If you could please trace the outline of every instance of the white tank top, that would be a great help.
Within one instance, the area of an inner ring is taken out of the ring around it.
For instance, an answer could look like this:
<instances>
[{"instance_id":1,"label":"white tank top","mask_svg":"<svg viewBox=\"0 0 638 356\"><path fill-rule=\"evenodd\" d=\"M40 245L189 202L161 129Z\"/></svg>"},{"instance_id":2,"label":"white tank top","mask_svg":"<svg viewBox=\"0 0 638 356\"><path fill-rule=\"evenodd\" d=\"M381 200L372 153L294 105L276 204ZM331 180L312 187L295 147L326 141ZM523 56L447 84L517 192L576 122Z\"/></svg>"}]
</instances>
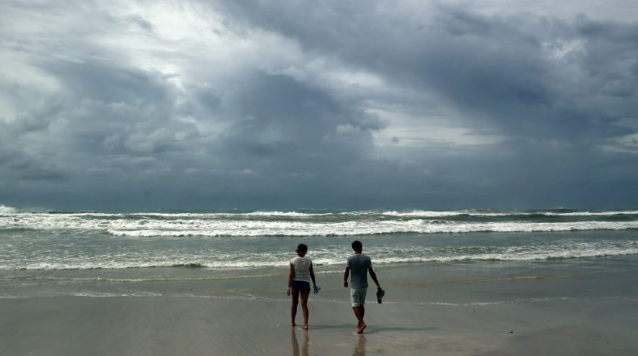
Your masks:
<instances>
[{"instance_id":1,"label":"white tank top","mask_svg":"<svg viewBox=\"0 0 638 356\"><path fill-rule=\"evenodd\" d=\"M311 263L311 259L307 257L300 257L298 256L294 258L289 262L293 265L294 271L294 275L293 280L298 281L303 281L311 283L311 280L309 270Z\"/></svg>"}]
</instances>

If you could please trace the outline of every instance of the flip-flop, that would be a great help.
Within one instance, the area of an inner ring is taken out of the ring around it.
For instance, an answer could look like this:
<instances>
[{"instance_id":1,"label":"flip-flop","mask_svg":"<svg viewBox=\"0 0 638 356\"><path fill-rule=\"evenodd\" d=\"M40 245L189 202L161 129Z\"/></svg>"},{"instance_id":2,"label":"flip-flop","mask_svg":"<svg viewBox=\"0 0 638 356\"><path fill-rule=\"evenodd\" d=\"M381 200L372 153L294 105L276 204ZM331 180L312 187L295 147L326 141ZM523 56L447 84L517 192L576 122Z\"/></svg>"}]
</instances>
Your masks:
<instances>
[{"instance_id":1,"label":"flip-flop","mask_svg":"<svg viewBox=\"0 0 638 356\"><path fill-rule=\"evenodd\" d=\"M313 292L314 294L318 294L321 289L321 287L317 286L315 286Z\"/></svg>"},{"instance_id":2,"label":"flip-flop","mask_svg":"<svg viewBox=\"0 0 638 356\"><path fill-rule=\"evenodd\" d=\"M376 294L378 303L381 304L382 302L382 298L384 297L385 293L385 291L379 288Z\"/></svg>"}]
</instances>

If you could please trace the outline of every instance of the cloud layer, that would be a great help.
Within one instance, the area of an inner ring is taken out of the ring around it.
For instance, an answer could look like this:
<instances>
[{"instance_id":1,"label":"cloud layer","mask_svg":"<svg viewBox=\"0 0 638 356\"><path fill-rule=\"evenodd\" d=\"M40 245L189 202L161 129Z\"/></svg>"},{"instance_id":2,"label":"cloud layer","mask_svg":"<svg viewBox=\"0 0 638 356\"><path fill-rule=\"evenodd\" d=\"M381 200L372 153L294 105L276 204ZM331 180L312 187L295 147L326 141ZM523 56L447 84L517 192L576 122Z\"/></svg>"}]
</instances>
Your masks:
<instances>
[{"instance_id":1,"label":"cloud layer","mask_svg":"<svg viewBox=\"0 0 638 356\"><path fill-rule=\"evenodd\" d=\"M578 2L556 7L520 2L490 2L350 1L307 3L208 1L7 1L0 5L0 203L13 206L39 206L61 208L320 208L422 208L635 207L638 173L638 21L638 11L628 0L614 3Z\"/></svg>"}]
</instances>

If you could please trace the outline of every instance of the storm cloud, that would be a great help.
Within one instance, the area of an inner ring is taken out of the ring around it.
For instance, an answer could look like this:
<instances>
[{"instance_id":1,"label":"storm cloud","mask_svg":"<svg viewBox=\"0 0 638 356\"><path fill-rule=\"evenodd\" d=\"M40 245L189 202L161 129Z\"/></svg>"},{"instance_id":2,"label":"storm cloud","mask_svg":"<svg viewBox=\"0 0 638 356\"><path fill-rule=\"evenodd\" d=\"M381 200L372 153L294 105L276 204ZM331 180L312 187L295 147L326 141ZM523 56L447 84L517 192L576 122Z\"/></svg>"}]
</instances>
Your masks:
<instances>
[{"instance_id":1,"label":"storm cloud","mask_svg":"<svg viewBox=\"0 0 638 356\"><path fill-rule=\"evenodd\" d=\"M631 1L597 2L568 1L557 7L541 1L531 5L521 1L337 1L333 2L137 1L6 1L0 3L0 204L23 207L107 209L239 208L254 209L350 208L432 209L572 207L577 208L636 208L638 170L638 9Z\"/></svg>"}]
</instances>

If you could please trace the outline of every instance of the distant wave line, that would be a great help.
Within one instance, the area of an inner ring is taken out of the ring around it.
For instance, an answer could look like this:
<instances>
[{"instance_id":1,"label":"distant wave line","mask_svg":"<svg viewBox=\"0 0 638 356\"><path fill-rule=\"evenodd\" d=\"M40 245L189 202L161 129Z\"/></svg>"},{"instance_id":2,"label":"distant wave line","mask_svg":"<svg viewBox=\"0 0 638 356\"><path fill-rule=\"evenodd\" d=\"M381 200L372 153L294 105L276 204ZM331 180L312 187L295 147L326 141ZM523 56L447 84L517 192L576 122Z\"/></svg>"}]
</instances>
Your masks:
<instances>
[{"instance_id":1,"label":"distant wave line","mask_svg":"<svg viewBox=\"0 0 638 356\"><path fill-rule=\"evenodd\" d=\"M483 217L532 216L536 215L543 216L557 216L574 217L628 215L638 215L638 211L634 210L600 211L565 211L543 210L517 211L495 211L469 210L447 211L414 210L410 211L342 211L310 212L288 211L263 211L241 212L97 212L34 212L20 211L16 209L0 205L0 216L22 216L26 215L41 216L95 217L118 218L150 217L171 218L185 218L248 217L261 217L265 218L274 217L305 218L333 216L339 217L356 216L380 216L403 217L439 217L470 216Z\"/></svg>"},{"instance_id":2,"label":"distant wave line","mask_svg":"<svg viewBox=\"0 0 638 356\"><path fill-rule=\"evenodd\" d=\"M341 236L374 235L404 233L437 234L443 233L502 232L556 232L606 230L631 230L638 229L638 222L587 222L543 223L520 223L516 222L502 223L469 223L447 224L419 224L414 221L394 223L385 221L378 223L345 223L317 224L306 226L293 226L261 225L228 227L224 226L194 229L186 227L182 229L108 229L108 233L117 236L140 237L170 236L177 237L202 236L209 237L227 237L238 236L252 237L271 236L288 237L311 236Z\"/></svg>"},{"instance_id":3,"label":"distant wave line","mask_svg":"<svg viewBox=\"0 0 638 356\"><path fill-rule=\"evenodd\" d=\"M162 236L342 236L405 233L419 233L424 234L445 233L492 232L543 232L605 230L627 230L638 229L638 221L608 221L534 222L527 221L485 222L416 219L400 220L378 220L374 219L362 220L334 221L232 220L176 219L171 220L151 219L134 219L98 220L71 218L53 219L0 217L0 231L35 230L63 231L67 230L102 231L115 236L143 237Z\"/></svg>"},{"instance_id":4,"label":"distant wave line","mask_svg":"<svg viewBox=\"0 0 638 356\"><path fill-rule=\"evenodd\" d=\"M424 263L484 261L528 261L551 260L608 257L617 256L638 255L638 246L626 248L591 248L580 250L570 250L538 251L513 253L509 252L495 253L465 254L440 256L380 257L375 258L375 265L387 265L417 263ZM66 263L36 263L18 266L0 265L0 270L86 270L109 269L162 268L182 268L186 265L192 265L176 262L155 262L139 263L113 262L105 263L84 263L80 264ZM287 261L236 262L219 261L206 263L201 262L191 263L199 268L224 269L233 269L276 268L286 269ZM319 259L315 261L318 266L333 266L343 264L343 259Z\"/></svg>"}]
</instances>

